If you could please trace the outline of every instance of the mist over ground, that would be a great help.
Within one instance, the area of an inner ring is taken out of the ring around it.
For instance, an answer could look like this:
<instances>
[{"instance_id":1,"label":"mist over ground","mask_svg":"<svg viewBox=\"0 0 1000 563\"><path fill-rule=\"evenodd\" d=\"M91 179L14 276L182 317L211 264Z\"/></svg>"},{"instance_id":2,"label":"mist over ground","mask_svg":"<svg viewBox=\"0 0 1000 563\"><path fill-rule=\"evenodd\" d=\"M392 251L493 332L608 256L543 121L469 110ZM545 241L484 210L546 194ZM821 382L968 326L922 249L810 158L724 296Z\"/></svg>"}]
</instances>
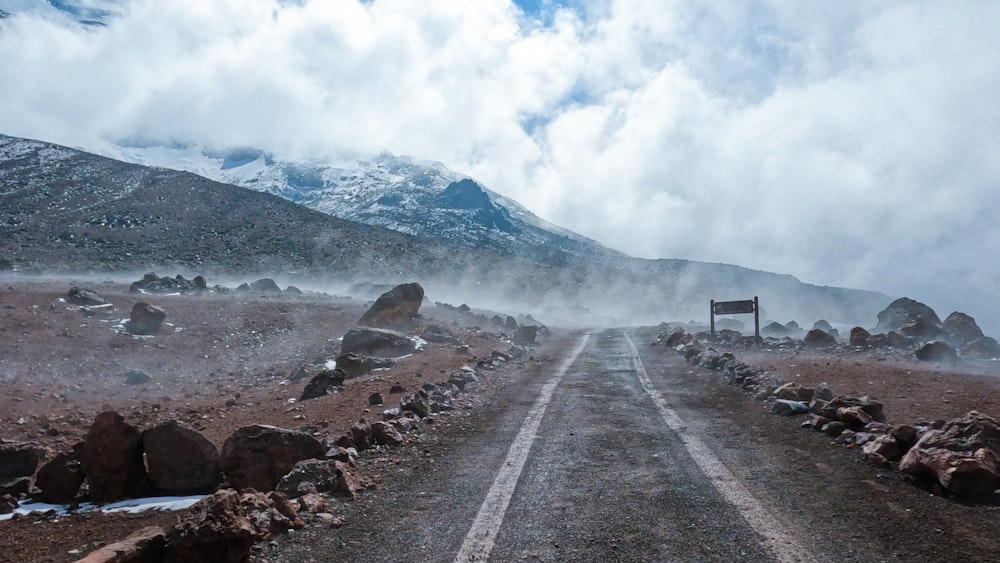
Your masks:
<instances>
[{"instance_id":1,"label":"mist over ground","mask_svg":"<svg viewBox=\"0 0 1000 563\"><path fill-rule=\"evenodd\" d=\"M256 147L293 158L320 158L386 151L439 161L520 202L539 216L634 256L723 262L793 275L808 283L864 288L923 300L944 317L954 309L970 313L991 335L1000 332L1000 262L993 260L1000 242L996 178L1000 178L1000 107L993 100L1000 87L1000 3L907 1L822 6L777 0L705 5L689 1L475 2L376 0L235 2L228 0L91 0L67 3L79 8L74 16L40 2L0 0L0 8L12 15L0 20L0 75L6 76L0 132L101 151L124 139Z\"/></svg>"}]
</instances>

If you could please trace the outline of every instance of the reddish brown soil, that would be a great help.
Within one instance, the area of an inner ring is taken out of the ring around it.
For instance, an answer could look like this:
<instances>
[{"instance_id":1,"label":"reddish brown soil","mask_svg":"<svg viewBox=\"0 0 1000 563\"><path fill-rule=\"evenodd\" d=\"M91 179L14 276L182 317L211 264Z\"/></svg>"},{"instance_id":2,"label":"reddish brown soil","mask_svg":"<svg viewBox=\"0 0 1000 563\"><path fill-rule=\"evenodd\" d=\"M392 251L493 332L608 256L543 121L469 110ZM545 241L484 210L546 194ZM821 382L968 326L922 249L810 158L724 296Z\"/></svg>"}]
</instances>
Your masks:
<instances>
[{"instance_id":1,"label":"reddish brown soil","mask_svg":"<svg viewBox=\"0 0 1000 563\"><path fill-rule=\"evenodd\" d=\"M140 430L171 418L200 431L219 447L237 427L257 423L307 430L320 439L334 440L360 418L379 419L382 410L398 403L398 396L388 393L394 384L410 390L425 382L445 381L451 372L509 346L497 334L480 331L449 310L436 307L422 308L423 319L410 331L414 334L430 323L448 326L470 348L467 353L453 346L431 344L389 369L347 381L342 392L312 400L297 402L307 380L291 383L287 377L301 366L335 358L337 341L353 325L369 304L347 298L316 294L303 296L234 294L175 295L128 295L127 284L86 280L49 280L0 278L0 440L38 442L51 456L82 440L97 413L115 409ZM0 561L71 561L105 543L115 541L148 524L171 525L176 514L151 512L137 515L28 516L0 523ZM146 301L165 308L168 325L155 337L135 337L117 332L115 327L137 301ZM88 313L61 300L74 284L97 291L114 305L113 309L93 309ZM458 411L433 416L434 426L447 427L447 420L476 405L475 393L461 397ZM487 394L508 371L519 368L516 363L501 372L482 373L478 394ZM154 378L145 385L124 385L126 369L142 369ZM368 407L369 394L381 391L387 405Z\"/></svg>"}]
</instances>

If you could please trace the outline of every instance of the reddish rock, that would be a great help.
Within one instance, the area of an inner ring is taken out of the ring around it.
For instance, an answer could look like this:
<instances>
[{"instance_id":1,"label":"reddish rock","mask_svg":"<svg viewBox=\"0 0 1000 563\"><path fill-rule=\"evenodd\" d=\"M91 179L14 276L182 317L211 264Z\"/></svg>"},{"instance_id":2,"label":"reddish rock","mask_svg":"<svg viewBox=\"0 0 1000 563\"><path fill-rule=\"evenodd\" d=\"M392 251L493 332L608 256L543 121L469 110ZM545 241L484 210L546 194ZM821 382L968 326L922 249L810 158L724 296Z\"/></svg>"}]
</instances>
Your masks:
<instances>
[{"instance_id":1,"label":"reddish rock","mask_svg":"<svg viewBox=\"0 0 1000 563\"><path fill-rule=\"evenodd\" d=\"M853 428L859 428L863 427L872 421L872 417L859 406L852 406L848 407L841 407L837 409L836 414L837 419L848 424Z\"/></svg>"},{"instance_id":2,"label":"reddish rock","mask_svg":"<svg viewBox=\"0 0 1000 563\"><path fill-rule=\"evenodd\" d=\"M163 554L165 542L165 532L160 526L149 526L129 535L123 540L115 542L105 546L77 561L77 563L158 563L163 560Z\"/></svg>"},{"instance_id":3,"label":"reddish rock","mask_svg":"<svg viewBox=\"0 0 1000 563\"><path fill-rule=\"evenodd\" d=\"M197 502L178 518L178 523L167 533L164 563L191 563L197 561L224 563L241 563L245 561L254 542L264 537L247 516L238 493L231 489L223 489Z\"/></svg>"},{"instance_id":4,"label":"reddish rock","mask_svg":"<svg viewBox=\"0 0 1000 563\"><path fill-rule=\"evenodd\" d=\"M159 331L163 322L166 317L165 311L160 307L144 302L138 302L132 308L130 314L130 319L126 322L125 327L126 331L134 335L156 335Z\"/></svg>"},{"instance_id":5,"label":"reddish rock","mask_svg":"<svg viewBox=\"0 0 1000 563\"><path fill-rule=\"evenodd\" d=\"M288 519L293 521L297 519L297 511L295 507L288 497L282 493L275 491L271 491L267 496L274 508L277 511Z\"/></svg>"},{"instance_id":6,"label":"reddish rock","mask_svg":"<svg viewBox=\"0 0 1000 563\"><path fill-rule=\"evenodd\" d=\"M368 450L372 445L372 428L368 423L362 420L352 426L350 430L354 444L358 451Z\"/></svg>"},{"instance_id":7,"label":"reddish rock","mask_svg":"<svg viewBox=\"0 0 1000 563\"><path fill-rule=\"evenodd\" d=\"M906 454L900 462L899 470L914 476L934 479L947 491L960 496L974 498L993 494L1000 484L1000 465L996 448L1000 441L1000 425L994 418L976 411L971 411L960 418L947 421L940 430L928 430Z\"/></svg>"},{"instance_id":8,"label":"reddish rock","mask_svg":"<svg viewBox=\"0 0 1000 563\"><path fill-rule=\"evenodd\" d=\"M394 426L386 422L380 421L375 421L371 426L372 437L375 444L383 445L398 446L404 442L404 438Z\"/></svg>"},{"instance_id":9,"label":"reddish rock","mask_svg":"<svg viewBox=\"0 0 1000 563\"><path fill-rule=\"evenodd\" d=\"M812 400L814 392L814 388L806 387L793 382L788 382L775 389L774 394L777 399L805 402L807 403Z\"/></svg>"},{"instance_id":10,"label":"reddish rock","mask_svg":"<svg viewBox=\"0 0 1000 563\"><path fill-rule=\"evenodd\" d=\"M170 495L185 495L209 492L215 489L221 482L221 473L218 466L219 456L218 450L210 441L197 431L181 427L175 419L147 429L141 437L146 457L147 468L151 484L157 491Z\"/></svg>"},{"instance_id":11,"label":"reddish rock","mask_svg":"<svg viewBox=\"0 0 1000 563\"><path fill-rule=\"evenodd\" d=\"M373 327L388 327L399 326L407 323L417 316L424 297L424 289L417 283L399 284L391 290L382 294L368 310L362 316L359 321L359 325Z\"/></svg>"},{"instance_id":12,"label":"reddish rock","mask_svg":"<svg viewBox=\"0 0 1000 563\"><path fill-rule=\"evenodd\" d=\"M98 415L89 430L84 441L83 453L81 461L83 470L88 482L91 499L97 502L113 501L131 497L135 495L146 476L143 455L141 433L134 427L126 423L121 415L112 411L107 411Z\"/></svg>"},{"instance_id":13,"label":"reddish rock","mask_svg":"<svg viewBox=\"0 0 1000 563\"><path fill-rule=\"evenodd\" d=\"M326 501L319 493L309 493L299 498L300 511L315 514L321 513L326 511Z\"/></svg>"},{"instance_id":14,"label":"reddish rock","mask_svg":"<svg viewBox=\"0 0 1000 563\"><path fill-rule=\"evenodd\" d=\"M220 467L230 485L240 489L253 488L259 491L271 491L284 476L291 471L295 464L302 460L323 457L326 450L323 445L309 434L263 425L251 425L239 429L225 441L221 454Z\"/></svg>"},{"instance_id":15,"label":"reddish rock","mask_svg":"<svg viewBox=\"0 0 1000 563\"><path fill-rule=\"evenodd\" d=\"M40 468L36 477L36 486L42 491L42 499L46 502L56 504L62 504L71 502L77 494L85 478L80 459L83 451L83 442L74 447L73 451L60 453Z\"/></svg>"},{"instance_id":16,"label":"reddish rock","mask_svg":"<svg viewBox=\"0 0 1000 563\"><path fill-rule=\"evenodd\" d=\"M863 448L863 453L867 456L876 454L885 460L893 461L897 459L904 453L903 449L894 437L890 435L881 435L866 444Z\"/></svg>"},{"instance_id":17,"label":"reddish rock","mask_svg":"<svg viewBox=\"0 0 1000 563\"><path fill-rule=\"evenodd\" d=\"M340 473L337 484L334 489L333 493L343 497L355 498L368 487L368 482L355 470L347 464L337 461L335 464Z\"/></svg>"}]
</instances>

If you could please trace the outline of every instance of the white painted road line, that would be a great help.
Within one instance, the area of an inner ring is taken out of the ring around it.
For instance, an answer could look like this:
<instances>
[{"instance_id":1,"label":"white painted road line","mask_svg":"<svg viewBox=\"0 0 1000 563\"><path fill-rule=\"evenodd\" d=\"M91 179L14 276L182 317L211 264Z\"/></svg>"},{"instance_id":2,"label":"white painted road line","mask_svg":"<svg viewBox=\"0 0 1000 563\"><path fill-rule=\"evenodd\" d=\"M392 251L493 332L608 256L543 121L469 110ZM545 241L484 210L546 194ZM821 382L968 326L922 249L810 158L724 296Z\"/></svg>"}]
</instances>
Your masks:
<instances>
[{"instance_id":1,"label":"white painted road line","mask_svg":"<svg viewBox=\"0 0 1000 563\"><path fill-rule=\"evenodd\" d=\"M633 357L634 364L643 388L652 399L666 424L675 432L698 466L724 498L737 509L746 521L763 539L763 544L779 562L811 562L815 560L810 552L801 547L795 539L784 528L710 451L700 439L691 432L683 421L667 403L660 393L656 391L643 365L637 349L628 333L624 333Z\"/></svg>"},{"instance_id":2,"label":"white painted road line","mask_svg":"<svg viewBox=\"0 0 1000 563\"><path fill-rule=\"evenodd\" d=\"M559 368L553 378L542 387L539 397L528 413L510 448L507 456L490 489L455 559L456 562L486 561L489 557L515 488L528 456L532 443L545 411L560 381L586 345L590 335L585 333L578 345Z\"/></svg>"}]
</instances>

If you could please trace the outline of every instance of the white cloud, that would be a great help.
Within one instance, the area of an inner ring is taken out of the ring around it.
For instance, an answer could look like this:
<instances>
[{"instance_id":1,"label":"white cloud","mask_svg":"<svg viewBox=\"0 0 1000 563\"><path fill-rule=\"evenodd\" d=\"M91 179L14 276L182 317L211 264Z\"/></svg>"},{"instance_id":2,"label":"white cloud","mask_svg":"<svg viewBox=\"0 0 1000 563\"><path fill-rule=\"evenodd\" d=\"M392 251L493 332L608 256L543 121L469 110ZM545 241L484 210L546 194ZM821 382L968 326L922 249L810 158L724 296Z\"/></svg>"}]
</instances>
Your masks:
<instances>
[{"instance_id":1,"label":"white cloud","mask_svg":"<svg viewBox=\"0 0 1000 563\"><path fill-rule=\"evenodd\" d=\"M251 145L295 156L343 151L390 151L443 161L523 203L546 218L635 255L723 261L796 275L805 281L877 289L925 300L944 314L960 308L1000 331L1000 307L991 293L1000 283L1000 267L992 259L1000 239L996 191L1000 170L1000 107L993 98L1000 89L1000 5L988 2L944 3L927 1L821 4L774 0L708 4L687 1L617 0L545 4L543 23L505 1L336 0L301 2L214 0L88 2L120 14L105 28L73 26L49 13L24 14L25 1L0 0L0 8L23 13L0 22L0 76L5 77L0 132L83 146L132 135L230 145Z\"/></svg>"}]
</instances>

